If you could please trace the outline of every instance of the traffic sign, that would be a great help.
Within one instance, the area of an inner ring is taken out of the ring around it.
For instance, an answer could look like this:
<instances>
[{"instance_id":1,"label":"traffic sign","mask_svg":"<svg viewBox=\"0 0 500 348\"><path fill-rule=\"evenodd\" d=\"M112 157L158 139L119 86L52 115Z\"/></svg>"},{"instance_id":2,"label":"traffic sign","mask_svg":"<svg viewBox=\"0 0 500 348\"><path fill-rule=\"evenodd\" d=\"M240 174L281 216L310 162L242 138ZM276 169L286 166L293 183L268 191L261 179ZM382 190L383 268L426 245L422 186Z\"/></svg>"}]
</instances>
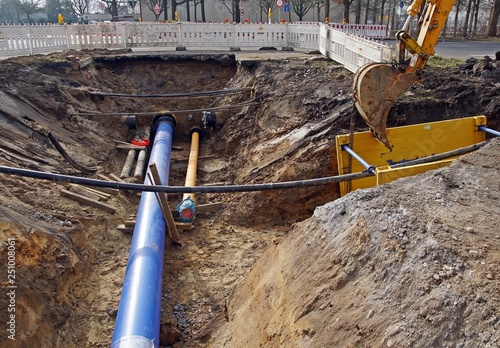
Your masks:
<instances>
[{"instance_id":1,"label":"traffic sign","mask_svg":"<svg viewBox=\"0 0 500 348\"><path fill-rule=\"evenodd\" d=\"M283 10L285 13L290 12L290 6L288 3L284 5Z\"/></svg>"},{"instance_id":2,"label":"traffic sign","mask_svg":"<svg viewBox=\"0 0 500 348\"><path fill-rule=\"evenodd\" d=\"M161 14L160 13L160 7L158 3L157 2L154 6L154 13L157 15Z\"/></svg>"},{"instance_id":3,"label":"traffic sign","mask_svg":"<svg viewBox=\"0 0 500 348\"><path fill-rule=\"evenodd\" d=\"M240 10L240 16L243 16L244 14L244 10Z\"/></svg>"},{"instance_id":4,"label":"traffic sign","mask_svg":"<svg viewBox=\"0 0 500 348\"><path fill-rule=\"evenodd\" d=\"M281 8L283 7L285 3L284 4L284 0L275 0L275 4L277 8Z\"/></svg>"}]
</instances>

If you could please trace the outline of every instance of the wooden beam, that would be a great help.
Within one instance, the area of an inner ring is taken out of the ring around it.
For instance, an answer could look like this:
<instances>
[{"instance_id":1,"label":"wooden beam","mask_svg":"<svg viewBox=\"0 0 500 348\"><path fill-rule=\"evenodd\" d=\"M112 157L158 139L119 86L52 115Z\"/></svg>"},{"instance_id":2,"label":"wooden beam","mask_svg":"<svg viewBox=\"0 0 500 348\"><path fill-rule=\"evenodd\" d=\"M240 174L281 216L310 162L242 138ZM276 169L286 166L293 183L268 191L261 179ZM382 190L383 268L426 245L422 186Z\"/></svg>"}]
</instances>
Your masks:
<instances>
[{"instance_id":1,"label":"wooden beam","mask_svg":"<svg viewBox=\"0 0 500 348\"><path fill-rule=\"evenodd\" d=\"M72 192L64 189L62 189L61 192L61 196L63 196L71 199L80 203L84 204L103 210L112 214L116 213L116 208L112 206L89 198Z\"/></svg>"},{"instance_id":2,"label":"wooden beam","mask_svg":"<svg viewBox=\"0 0 500 348\"><path fill-rule=\"evenodd\" d=\"M176 243L180 243L180 238L168 203L167 196L164 192L155 192L156 196L161 209L168 228L170 238ZM155 163L151 163L149 167L150 169L150 173L148 173L150 181L155 185L161 185L161 180Z\"/></svg>"},{"instance_id":3,"label":"wooden beam","mask_svg":"<svg viewBox=\"0 0 500 348\"><path fill-rule=\"evenodd\" d=\"M98 201L104 199L103 197L92 192L91 192L84 187L79 185L73 184L67 185L67 187L69 190L76 193L87 197Z\"/></svg>"},{"instance_id":4,"label":"wooden beam","mask_svg":"<svg viewBox=\"0 0 500 348\"><path fill-rule=\"evenodd\" d=\"M130 233L132 234L134 230L134 227L130 228L131 227L126 227L126 225L122 224L121 224L117 226L117 230L124 233Z\"/></svg>"}]
</instances>

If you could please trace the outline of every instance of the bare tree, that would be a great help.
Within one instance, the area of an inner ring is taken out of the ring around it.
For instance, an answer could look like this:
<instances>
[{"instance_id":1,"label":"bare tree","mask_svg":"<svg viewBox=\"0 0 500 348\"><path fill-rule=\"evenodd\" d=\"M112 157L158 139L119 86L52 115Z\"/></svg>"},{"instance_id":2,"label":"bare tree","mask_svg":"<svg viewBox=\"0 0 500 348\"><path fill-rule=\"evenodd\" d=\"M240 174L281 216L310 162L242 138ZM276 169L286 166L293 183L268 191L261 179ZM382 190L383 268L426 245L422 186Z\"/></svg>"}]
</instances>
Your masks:
<instances>
[{"instance_id":1,"label":"bare tree","mask_svg":"<svg viewBox=\"0 0 500 348\"><path fill-rule=\"evenodd\" d=\"M36 13L40 11L42 9L41 4L42 6L42 0L17 0L16 5L21 13L26 14L27 19L28 23L32 23L32 21L31 16Z\"/></svg>"},{"instance_id":2,"label":"bare tree","mask_svg":"<svg viewBox=\"0 0 500 348\"><path fill-rule=\"evenodd\" d=\"M90 9L90 5L92 1L93 0L69 0L69 2L73 10L77 15L81 15L88 14Z\"/></svg>"},{"instance_id":3,"label":"bare tree","mask_svg":"<svg viewBox=\"0 0 500 348\"><path fill-rule=\"evenodd\" d=\"M163 1L159 0L142 0L143 4L146 5L147 8L155 14L155 21L156 20L158 20L160 16L165 10L165 4ZM158 13L154 13L154 9L157 4L159 6L159 10ZM172 0L174 1L176 0Z\"/></svg>"},{"instance_id":4,"label":"bare tree","mask_svg":"<svg viewBox=\"0 0 500 348\"><path fill-rule=\"evenodd\" d=\"M468 0L467 8L465 17L464 22L464 24L462 32L462 37L467 37L468 33L469 21L471 17L471 13L473 0Z\"/></svg>"},{"instance_id":5,"label":"bare tree","mask_svg":"<svg viewBox=\"0 0 500 348\"><path fill-rule=\"evenodd\" d=\"M349 22L349 20L350 8L354 0L342 0L342 2L344 6L344 19L345 19L348 24Z\"/></svg>"},{"instance_id":6,"label":"bare tree","mask_svg":"<svg viewBox=\"0 0 500 348\"><path fill-rule=\"evenodd\" d=\"M305 16L314 5L314 1L308 0L290 0L290 10L294 13L299 17L299 21L302 21L304 16Z\"/></svg>"},{"instance_id":7,"label":"bare tree","mask_svg":"<svg viewBox=\"0 0 500 348\"><path fill-rule=\"evenodd\" d=\"M20 13L19 9L16 5L16 0L0 0L0 22L3 23L8 24L12 24L16 23L16 18L18 23L19 21L20 23Z\"/></svg>"},{"instance_id":8,"label":"bare tree","mask_svg":"<svg viewBox=\"0 0 500 348\"><path fill-rule=\"evenodd\" d=\"M229 11L232 16L232 17L233 22L240 22L241 20L240 11L239 6L240 8L240 0L219 0L220 3Z\"/></svg>"},{"instance_id":9,"label":"bare tree","mask_svg":"<svg viewBox=\"0 0 500 348\"><path fill-rule=\"evenodd\" d=\"M495 0L491 11L488 28L487 35L491 37L497 36L497 27L500 15L500 0Z\"/></svg>"}]
</instances>

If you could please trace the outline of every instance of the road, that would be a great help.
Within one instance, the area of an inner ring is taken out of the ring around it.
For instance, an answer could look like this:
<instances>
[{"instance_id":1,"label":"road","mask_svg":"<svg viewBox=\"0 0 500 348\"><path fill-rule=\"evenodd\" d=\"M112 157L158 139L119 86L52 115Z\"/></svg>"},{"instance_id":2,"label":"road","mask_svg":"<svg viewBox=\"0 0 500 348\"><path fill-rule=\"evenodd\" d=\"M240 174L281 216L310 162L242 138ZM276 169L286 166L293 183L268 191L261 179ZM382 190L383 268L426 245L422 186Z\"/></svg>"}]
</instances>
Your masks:
<instances>
[{"instance_id":1,"label":"road","mask_svg":"<svg viewBox=\"0 0 500 348\"><path fill-rule=\"evenodd\" d=\"M452 58L465 59L471 57L482 58L486 55L490 56L493 59L495 59L495 52L500 51L500 41L454 41L440 40L435 48L435 54L447 58ZM395 41L390 41L392 45L395 45Z\"/></svg>"}]
</instances>

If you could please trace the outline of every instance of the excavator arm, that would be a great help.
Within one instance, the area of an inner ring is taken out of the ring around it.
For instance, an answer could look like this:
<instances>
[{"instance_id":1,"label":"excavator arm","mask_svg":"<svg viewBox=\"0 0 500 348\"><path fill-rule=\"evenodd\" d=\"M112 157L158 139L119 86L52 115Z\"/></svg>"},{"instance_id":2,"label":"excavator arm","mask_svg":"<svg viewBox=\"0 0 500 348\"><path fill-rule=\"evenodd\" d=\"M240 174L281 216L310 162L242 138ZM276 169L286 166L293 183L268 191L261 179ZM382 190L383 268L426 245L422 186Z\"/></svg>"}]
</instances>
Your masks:
<instances>
[{"instance_id":1,"label":"excavator arm","mask_svg":"<svg viewBox=\"0 0 500 348\"><path fill-rule=\"evenodd\" d=\"M356 107L376 138L391 151L391 146L386 133L386 124L388 115L397 98L412 85L418 81L430 56L435 53L434 48L438 41L439 37L454 4L455 0L426 0L425 5L418 23L419 33L416 40L408 33L413 18L420 12L424 0L414 0L407 10L408 16L401 30L396 33L397 47L397 59L393 64L373 63L359 68L355 76L353 88Z\"/></svg>"}]
</instances>

